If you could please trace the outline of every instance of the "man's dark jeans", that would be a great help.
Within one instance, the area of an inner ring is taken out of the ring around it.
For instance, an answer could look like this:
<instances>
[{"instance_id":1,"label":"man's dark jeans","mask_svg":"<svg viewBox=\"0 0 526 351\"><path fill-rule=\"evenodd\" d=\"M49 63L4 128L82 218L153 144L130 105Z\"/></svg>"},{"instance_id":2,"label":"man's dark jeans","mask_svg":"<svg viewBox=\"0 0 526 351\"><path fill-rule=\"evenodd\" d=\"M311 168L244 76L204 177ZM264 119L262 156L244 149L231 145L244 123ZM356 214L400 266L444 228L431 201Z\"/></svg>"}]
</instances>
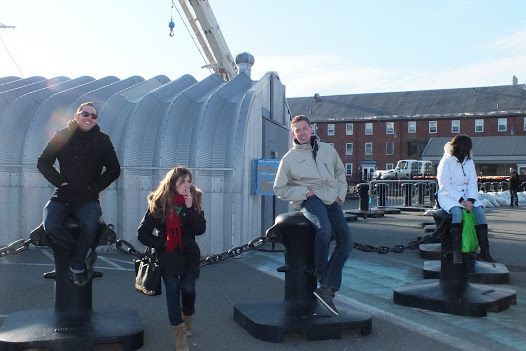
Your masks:
<instances>
[{"instance_id":1,"label":"man's dark jeans","mask_svg":"<svg viewBox=\"0 0 526 351\"><path fill-rule=\"evenodd\" d=\"M312 223L316 231L314 252L315 254L315 271L318 276L321 287L327 287L335 290L339 290L341 285L343 267L353 247L353 244L349 227L344 217L343 212L339 204L335 202L330 205L326 205L316 196L312 196L301 203L301 211L306 218ZM331 236L336 242L336 246L329 260L328 258L330 245Z\"/></svg>"},{"instance_id":2,"label":"man's dark jeans","mask_svg":"<svg viewBox=\"0 0 526 351\"><path fill-rule=\"evenodd\" d=\"M168 314L170 324L175 326L183 323L181 312L188 316L193 314L196 296L196 289L195 287L196 277L190 274L182 275L172 275L163 273L162 277L164 281L166 289L166 294Z\"/></svg>"},{"instance_id":3,"label":"man's dark jeans","mask_svg":"<svg viewBox=\"0 0 526 351\"><path fill-rule=\"evenodd\" d=\"M102 214L99 202L91 202L75 207L65 204L57 200L51 199L46 205L43 212L43 221L44 229L56 245L65 249L71 249L71 267L80 268L79 266L84 266L85 259L94 241L99 225L99 219ZM71 214L79 221L81 230L78 237L74 237L73 234L66 229L63 224L65 218Z\"/></svg>"},{"instance_id":4,"label":"man's dark jeans","mask_svg":"<svg viewBox=\"0 0 526 351\"><path fill-rule=\"evenodd\" d=\"M518 193L517 195L518 190L514 189L510 189L510 195L511 201L510 206L516 205L517 207L518 205Z\"/></svg>"}]
</instances>

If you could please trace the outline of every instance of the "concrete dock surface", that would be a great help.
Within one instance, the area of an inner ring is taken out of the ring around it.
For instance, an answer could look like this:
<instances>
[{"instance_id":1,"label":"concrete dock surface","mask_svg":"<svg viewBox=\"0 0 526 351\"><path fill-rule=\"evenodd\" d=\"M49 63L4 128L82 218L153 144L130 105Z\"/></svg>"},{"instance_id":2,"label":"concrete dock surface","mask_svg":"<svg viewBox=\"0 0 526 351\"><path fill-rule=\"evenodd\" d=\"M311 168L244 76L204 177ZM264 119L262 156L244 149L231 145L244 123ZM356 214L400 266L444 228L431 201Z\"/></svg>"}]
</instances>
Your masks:
<instances>
[{"instance_id":1,"label":"concrete dock surface","mask_svg":"<svg viewBox=\"0 0 526 351\"><path fill-rule=\"evenodd\" d=\"M415 251L406 250L400 254L390 253L386 255L353 251L345 266L342 288L334 302L342 312L357 310L373 315L372 334L364 337L356 330L345 331L339 340L307 341L302 334L287 334L283 343L271 343L256 339L233 320L233 306L239 303L282 300L284 293L284 274L275 270L284 264L284 253L254 250L239 256L202 268L198 282L194 334L189 338L190 350L324 350L526 350L526 207L513 208L501 207L487 209L492 255L501 263L505 264L510 272L510 283L501 287L517 291L517 304L499 313L488 313L488 317L463 317L397 305L392 302L393 289L422 279L423 261ZM136 310L144 324L144 345L141 350L173 350L166 309L165 296L148 297L133 290L134 275L132 257L116 252L105 252L100 254L95 268L105 275L93 282L93 308L98 311L119 307L128 307ZM43 279L42 274L53 269L53 254L48 248L32 248L19 254L0 258L0 326L10 313L27 309L52 308L54 304L53 281ZM420 223L433 220L419 212L403 212L379 218L360 219L350 223L353 239L359 243L390 246L407 243L425 234ZM96 347L97 350L119 350L118 345Z\"/></svg>"}]
</instances>

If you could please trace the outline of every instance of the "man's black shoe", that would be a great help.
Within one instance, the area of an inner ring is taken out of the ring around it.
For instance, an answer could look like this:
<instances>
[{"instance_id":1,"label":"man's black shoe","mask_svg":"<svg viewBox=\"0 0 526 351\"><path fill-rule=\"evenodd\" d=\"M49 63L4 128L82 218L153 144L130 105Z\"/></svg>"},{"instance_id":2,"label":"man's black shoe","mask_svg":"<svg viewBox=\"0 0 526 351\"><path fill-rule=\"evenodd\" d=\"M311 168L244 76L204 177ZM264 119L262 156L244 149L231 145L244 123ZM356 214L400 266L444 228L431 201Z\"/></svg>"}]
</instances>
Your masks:
<instances>
[{"instance_id":1,"label":"man's black shoe","mask_svg":"<svg viewBox=\"0 0 526 351\"><path fill-rule=\"evenodd\" d=\"M318 288L313 293L316 298L321 302L323 306L329 310L330 312L336 316L339 316L340 314L333 302L332 292L332 288Z\"/></svg>"},{"instance_id":2,"label":"man's black shoe","mask_svg":"<svg viewBox=\"0 0 526 351\"><path fill-rule=\"evenodd\" d=\"M88 280L87 278L87 274L86 270L82 271L75 271L70 270L69 273L69 278L75 286L77 286L81 287L85 286Z\"/></svg>"},{"instance_id":3,"label":"man's black shoe","mask_svg":"<svg viewBox=\"0 0 526 351\"><path fill-rule=\"evenodd\" d=\"M85 261L87 268L88 272L92 272L93 271L93 267L98 256L96 251L95 250L91 250L87 257Z\"/></svg>"}]
</instances>

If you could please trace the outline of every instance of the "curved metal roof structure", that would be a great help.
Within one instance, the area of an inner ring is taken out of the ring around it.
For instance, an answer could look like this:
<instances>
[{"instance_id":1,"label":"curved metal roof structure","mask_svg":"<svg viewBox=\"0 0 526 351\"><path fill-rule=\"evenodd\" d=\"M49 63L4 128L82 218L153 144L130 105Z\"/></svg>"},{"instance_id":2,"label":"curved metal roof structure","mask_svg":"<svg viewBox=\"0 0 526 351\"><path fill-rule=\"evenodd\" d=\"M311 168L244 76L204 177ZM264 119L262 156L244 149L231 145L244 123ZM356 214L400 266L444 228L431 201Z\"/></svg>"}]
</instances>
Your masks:
<instances>
[{"instance_id":1,"label":"curved metal roof structure","mask_svg":"<svg viewBox=\"0 0 526 351\"><path fill-rule=\"evenodd\" d=\"M96 79L89 77L68 78L58 77L47 79L43 77L0 77L0 246L22 238L27 238L30 231L42 221L42 209L54 189L38 171L35 164L40 152L56 130L63 128L81 102L94 101L99 113L99 123L101 130L110 136L118 155L122 169L120 178L99 195L106 222L115 224L118 236L136 244L136 230L146 208L146 197L170 168L178 164L187 166L194 171L194 183L203 190L203 203L208 225L206 235L198 238L203 254L216 253L247 242L262 234L263 200L261 196L253 195L251 161L267 157L264 137L266 125L272 125L268 132L273 146L278 139L281 149L287 150L288 141L288 118L285 99L285 90L276 73L270 72L258 81L253 81L248 74L240 74L227 83L215 74L199 81L188 74L172 81L163 75L146 80L138 75L121 80L112 76Z\"/></svg>"}]
</instances>

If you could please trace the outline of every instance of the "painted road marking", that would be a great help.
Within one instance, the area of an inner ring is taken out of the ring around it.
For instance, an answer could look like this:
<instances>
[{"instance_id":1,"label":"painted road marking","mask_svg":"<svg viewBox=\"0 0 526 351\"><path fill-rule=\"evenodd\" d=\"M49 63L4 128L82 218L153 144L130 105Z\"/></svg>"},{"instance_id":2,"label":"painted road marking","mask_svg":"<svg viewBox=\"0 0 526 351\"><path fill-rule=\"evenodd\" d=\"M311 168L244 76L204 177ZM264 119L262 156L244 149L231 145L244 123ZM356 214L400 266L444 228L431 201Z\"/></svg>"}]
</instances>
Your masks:
<instances>
[{"instance_id":1,"label":"painted road marking","mask_svg":"<svg viewBox=\"0 0 526 351\"><path fill-rule=\"evenodd\" d=\"M121 269L124 269L124 267L123 267L109 259L103 256L98 256L98 257L100 260L105 262L109 264L114 267Z\"/></svg>"},{"instance_id":2,"label":"painted road marking","mask_svg":"<svg viewBox=\"0 0 526 351\"><path fill-rule=\"evenodd\" d=\"M498 287L517 291L517 305L511 305L509 309L498 314L489 312L486 318L474 318L451 315L430 311L403 307L393 304L392 300L393 288L422 280L411 268L404 269L403 266L398 268L383 266L377 262L373 262L357 259L348 259L343 272L342 291L351 291L356 298L351 298L340 293L336 299L348 303L395 324L420 333L459 349L482 349L480 345L473 346L467 338L459 339L463 329L466 333L480 335L481 340L479 344L484 345L484 340L494 342L505 347L516 350L525 350L526 340L526 333L524 319L525 304L522 298L524 289L514 286L502 285ZM249 257L248 264L260 271L279 279L284 280L284 275L275 269L284 264L284 256L260 252L255 255L267 259L267 264L258 259L253 265ZM451 326L455 326L454 331L448 332Z\"/></svg>"}]
</instances>

